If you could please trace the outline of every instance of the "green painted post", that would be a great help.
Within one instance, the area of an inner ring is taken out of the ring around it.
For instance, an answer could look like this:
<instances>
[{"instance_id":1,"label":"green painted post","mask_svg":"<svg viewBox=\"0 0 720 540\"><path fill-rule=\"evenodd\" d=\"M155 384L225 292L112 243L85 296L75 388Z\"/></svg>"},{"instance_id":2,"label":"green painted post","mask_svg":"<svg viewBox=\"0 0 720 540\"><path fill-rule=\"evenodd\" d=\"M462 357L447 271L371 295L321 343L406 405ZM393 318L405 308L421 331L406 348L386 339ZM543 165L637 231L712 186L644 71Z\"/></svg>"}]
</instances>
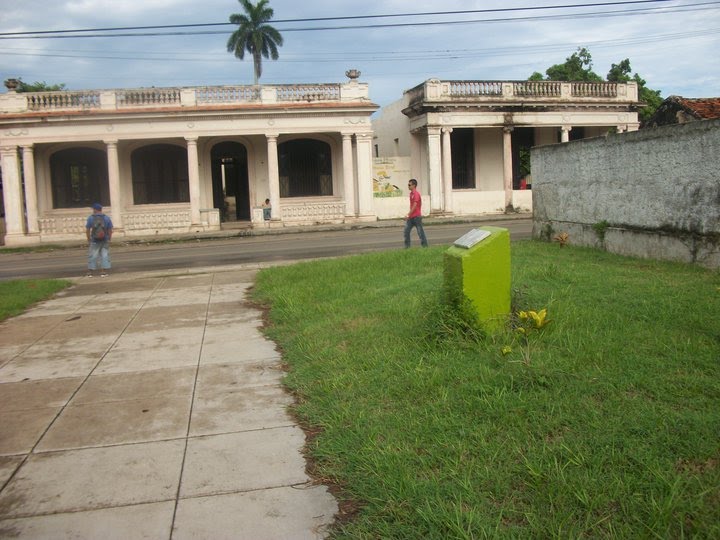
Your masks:
<instances>
[{"instance_id":1,"label":"green painted post","mask_svg":"<svg viewBox=\"0 0 720 540\"><path fill-rule=\"evenodd\" d=\"M468 248L452 245L444 255L444 276L446 289L451 298L468 298L476 311L479 324L489 333L493 333L503 328L511 309L510 237L508 229L487 226L478 228L491 234Z\"/></svg>"}]
</instances>

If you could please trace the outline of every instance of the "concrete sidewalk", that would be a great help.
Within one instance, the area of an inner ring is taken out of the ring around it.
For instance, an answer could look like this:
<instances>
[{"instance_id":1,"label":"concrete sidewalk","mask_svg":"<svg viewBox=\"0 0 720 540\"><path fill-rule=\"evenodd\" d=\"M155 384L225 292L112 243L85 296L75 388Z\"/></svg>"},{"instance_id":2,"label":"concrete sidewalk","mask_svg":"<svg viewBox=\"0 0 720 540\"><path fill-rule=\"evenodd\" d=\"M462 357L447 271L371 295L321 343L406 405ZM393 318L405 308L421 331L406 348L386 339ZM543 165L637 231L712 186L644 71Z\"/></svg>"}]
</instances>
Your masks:
<instances>
[{"instance_id":1,"label":"concrete sidewalk","mask_svg":"<svg viewBox=\"0 0 720 540\"><path fill-rule=\"evenodd\" d=\"M78 279L75 286L0 326L0 538L167 539L322 539L337 510L337 503L325 486L315 484L305 473L304 434L285 410L293 399L281 386L281 358L273 343L262 337L260 312L245 303L256 269L238 268L227 270L207 270L194 274L168 272Z\"/></svg>"}]
</instances>

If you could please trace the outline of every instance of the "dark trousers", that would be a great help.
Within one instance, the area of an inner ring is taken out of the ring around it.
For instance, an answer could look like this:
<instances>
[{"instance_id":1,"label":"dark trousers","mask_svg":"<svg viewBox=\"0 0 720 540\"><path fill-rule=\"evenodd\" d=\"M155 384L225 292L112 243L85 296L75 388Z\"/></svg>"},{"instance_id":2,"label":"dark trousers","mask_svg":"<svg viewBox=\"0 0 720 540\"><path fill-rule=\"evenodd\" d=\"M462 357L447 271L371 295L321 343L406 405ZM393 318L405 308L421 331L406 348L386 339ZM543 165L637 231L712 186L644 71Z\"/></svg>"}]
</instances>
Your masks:
<instances>
[{"instance_id":1,"label":"dark trousers","mask_svg":"<svg viewBox=\"0 0 720 540\"><path fill-rule=\"evenodd\" d=\"M411 244L410 237L411 228L415 227L417 231L422 247L428 247L427 239L423 229L422 220L422 216L416 216L418 217L409 218L406 220L404 232L404 239L405 247L409 248Z\"/></svg>"}]
</instances>

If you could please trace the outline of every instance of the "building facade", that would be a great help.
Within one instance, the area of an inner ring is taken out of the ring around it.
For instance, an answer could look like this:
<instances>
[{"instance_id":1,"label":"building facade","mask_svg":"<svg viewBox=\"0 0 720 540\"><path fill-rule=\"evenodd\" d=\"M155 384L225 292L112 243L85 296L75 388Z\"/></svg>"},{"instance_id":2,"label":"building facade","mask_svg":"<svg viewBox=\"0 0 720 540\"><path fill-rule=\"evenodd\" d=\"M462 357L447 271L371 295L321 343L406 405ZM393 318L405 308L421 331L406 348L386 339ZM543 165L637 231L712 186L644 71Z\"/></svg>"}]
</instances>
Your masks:
<instances>
[{"instance_id":1,"label":"building facade","mask_svg":"<svg viewBox=\"0 0 720 540\"><path fill-rule=\"evenodd\" d=\"M402 99L382 109L380 116L373 120L375 158L410 156L410 175L418 179L421 192L430 198L425 212L436 215L460 215L532 210L531 179L529 148L606 134L611 130L619 132L638 130L639 124L637 111L640 105L636 83L533 81L443 81L431 79L405 92ZM376 213L384 215L398 210L388 206L396 203L391 199L376 199Z\"/></svg>"},{"instance_id":2,"label":"building facade","mask_svg":"<svg viewBox=\"0 0 720 540\"><path fill-rule=\"evenodd\" d=\"M12 246L84 239L84 224L91 204L99 201L114 221L116 236L124 237L219 230L224 223L236 222L251 227L279 227L319 223L341 223L374 220L372 185L372 129L370 117L378 107L369 100L368 85L357 81L355 73L348 72L349 82L342 84L163 88L15 93L12 80L6 81L9 92L0 95L0 143L5 245ZM270 220L264 219L262 205L267 198L271 203Z\"/></svg>"}]
</instances>

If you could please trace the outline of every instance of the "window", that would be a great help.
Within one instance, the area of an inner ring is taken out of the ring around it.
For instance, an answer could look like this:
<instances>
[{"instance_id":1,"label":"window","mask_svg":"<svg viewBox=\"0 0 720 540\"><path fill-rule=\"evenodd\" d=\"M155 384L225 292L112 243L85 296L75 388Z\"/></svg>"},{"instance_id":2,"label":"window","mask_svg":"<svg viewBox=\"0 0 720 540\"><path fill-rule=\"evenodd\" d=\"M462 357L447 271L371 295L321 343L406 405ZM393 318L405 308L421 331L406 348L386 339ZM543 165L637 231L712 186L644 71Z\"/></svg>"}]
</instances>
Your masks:
<instances>
[{"instance_id":1,"label":"window","mask_svg":"<svg viewBox=\"0 0 720 540\"><path fill-rule=\"evenodd\" d=\"M474 139L474 130L471 128L454 128L451 134L452 185L453 189L475 189Z\"/></svg>"},{"instance_id":2,"label":"window","mask_svg":"<svg viewBox=\"0 0 720 540\"><path fill-rule=\"evenodd\" d=\"M189 184L187 158L187 150L183 147L166 144L156 144L147 146L134 151L132 155L132 176L134 205L189 202Z\"/></svg>"},{"instance_id":3,"label":"window","mask_svg":"<svg viewBox=\"0 0 720 540\"><path fill-rule=\"evenodd\" d=\"M54 208L78 208L87 207L98 201L105 206L110 205L106 153L100 150L82 147L58 151L50 157L51 179L51 185Z\"/></svg>"},{"instance_id":4,"label":"window","mask_svg":"<svg viewBox=\"0 0 720 540\"><path fill-rule=\"evenodd\" d=\"M278 158L280 181L280 197L332 196L333 192L331 148L328 143L311 139L298 139L285 142L278 145Z\"/></svg>"}]
</instances>

